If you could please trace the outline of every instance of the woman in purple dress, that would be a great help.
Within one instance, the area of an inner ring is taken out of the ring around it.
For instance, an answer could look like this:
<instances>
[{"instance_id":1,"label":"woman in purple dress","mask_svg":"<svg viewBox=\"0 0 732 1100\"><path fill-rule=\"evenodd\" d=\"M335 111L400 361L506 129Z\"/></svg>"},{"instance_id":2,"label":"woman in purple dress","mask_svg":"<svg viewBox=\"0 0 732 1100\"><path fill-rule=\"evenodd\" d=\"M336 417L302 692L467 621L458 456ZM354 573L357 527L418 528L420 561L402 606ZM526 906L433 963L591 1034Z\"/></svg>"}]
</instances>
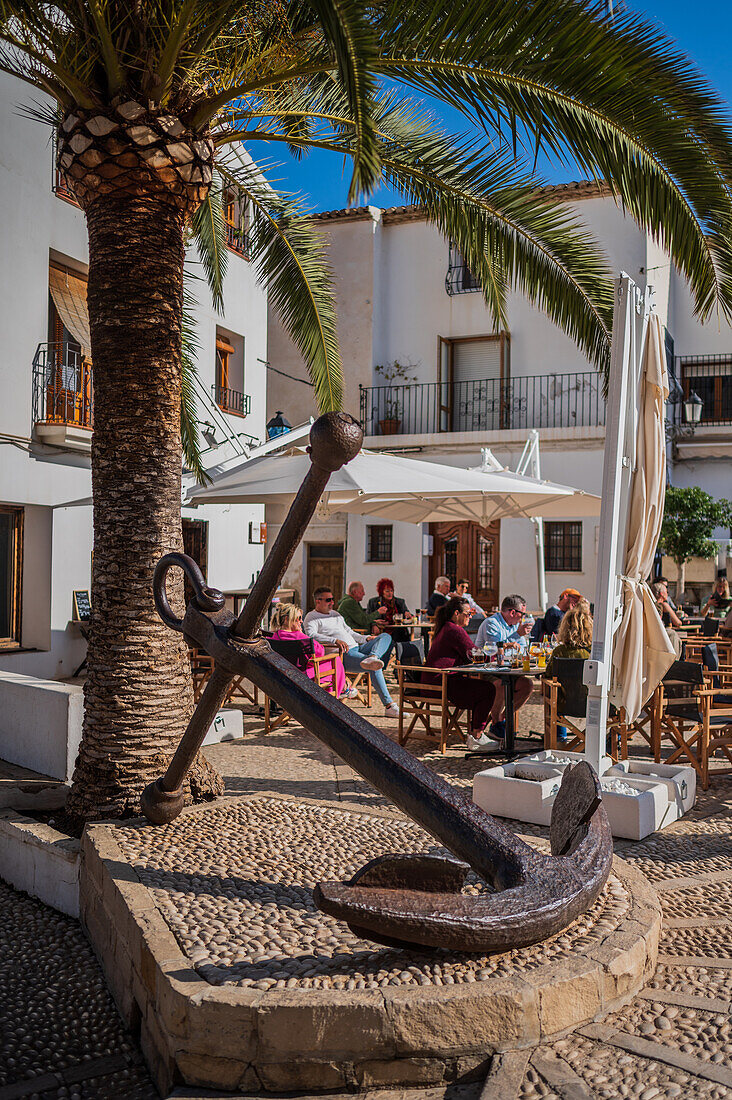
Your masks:
<instances>
[{"instance_id":1,"label":"woman in purple dress","mask_svg":"<svg viewBox=\"0 0 732 1100\"><path fill-rule=\"evenodd\" d=\"M460 597L452 597L436 611L434 637L425 661L425 665L437 668L447 668L470 663L474 642L465 629L472 615L468 602ZM467 739L467 746L470 751L483 749L492 743L485 731L495 696L495 689L492 682L457 673L447 679L447 696L450 702L471 711L470 732ZM440 678L426 671L421 674L424 683L438 683Z\"/></svg>"}]
</instances>

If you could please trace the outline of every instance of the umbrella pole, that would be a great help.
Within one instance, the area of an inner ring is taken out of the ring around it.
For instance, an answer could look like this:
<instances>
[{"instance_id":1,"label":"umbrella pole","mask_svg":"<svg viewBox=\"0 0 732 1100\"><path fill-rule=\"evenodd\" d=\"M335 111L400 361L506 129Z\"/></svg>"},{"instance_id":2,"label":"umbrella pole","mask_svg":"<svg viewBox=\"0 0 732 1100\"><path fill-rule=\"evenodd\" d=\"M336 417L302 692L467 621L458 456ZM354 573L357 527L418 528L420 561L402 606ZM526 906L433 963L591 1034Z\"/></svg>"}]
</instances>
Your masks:
<instances>
[{"instance_id":1,"label":"umbrella pole","mask_svg":"<svg viewBox=\"0 0 732 1100\"><path fill-rule=\"evenodd\" d=\"M631 481L635 462L635 432L634 415L637 408L644 325L647 321L648 303L632 279L624 273L616 281L605 441L598 565L595 596L592 653L585 666L584 681L588 688L588 699L584 757L600 776L606 754L606 733L609 692L612 672L613 636L620 620L620 602L629 513Z\"/></svg>"}]
</instances>

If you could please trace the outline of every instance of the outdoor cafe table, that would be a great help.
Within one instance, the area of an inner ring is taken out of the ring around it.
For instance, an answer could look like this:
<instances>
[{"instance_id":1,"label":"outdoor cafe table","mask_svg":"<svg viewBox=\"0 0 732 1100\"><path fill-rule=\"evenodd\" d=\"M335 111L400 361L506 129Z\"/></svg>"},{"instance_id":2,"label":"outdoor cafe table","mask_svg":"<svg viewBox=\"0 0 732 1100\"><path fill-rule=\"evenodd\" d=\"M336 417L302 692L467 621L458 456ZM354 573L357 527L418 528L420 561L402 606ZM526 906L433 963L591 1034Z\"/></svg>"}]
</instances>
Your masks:
<instances>
[{"instance_id":1,"label":"outdoor cafe table","mask_svg":"<svg viewBox=\"0 0 732 1100\"><path fill-rule=\"evenodd\" d=\"M491 663L476 663L464 666L455 666L451 671L474 675L479 677L486 676L501 680L504 686L505 721L506 725L505 742L503 748L480 750L470 755L505 755L509 759L516 757L515 744L515 726L514 693L516 680L522 676L540 678L546 669L533 663L527 671L523 667L513 668L507 665L498 666Z\"/></svg>"}]
</instances>

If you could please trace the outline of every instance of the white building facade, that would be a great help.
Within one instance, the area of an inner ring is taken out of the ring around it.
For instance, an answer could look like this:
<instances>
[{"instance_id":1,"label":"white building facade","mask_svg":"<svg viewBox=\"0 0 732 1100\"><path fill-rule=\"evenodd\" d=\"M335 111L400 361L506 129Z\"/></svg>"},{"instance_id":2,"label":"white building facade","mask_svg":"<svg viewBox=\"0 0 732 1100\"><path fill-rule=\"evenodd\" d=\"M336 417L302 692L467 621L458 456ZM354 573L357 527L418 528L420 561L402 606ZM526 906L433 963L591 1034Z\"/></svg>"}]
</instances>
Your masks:
<instances>
[{"instance_id":1,"label":"white building facade","mask_svg":"<svg viewBox=\"0 0 732 1100\"><path fill-rule=\"evenodd\" d=\"M606 412L600 377L573 342L519 294L509 296L507 331L496 333L478 287L460 257L416 208L362 208L318 215L329 240L338 298L338 321L345 378L345 408L363 422L366 446L464 467L480 465L481 449L488 446L502 463L514 469L530 430L539 429L542 477L600 494ZM503 520L487 529L467 524L416 526L345 515L311 526L287 578L308 604L317 579L336 587L360 578L371 596L379 576L390 576L410 607L423 606L436 575L466 576L479 603L494 605L508 592L524 593L531 607L540 606L533 525L527 520ZM732 330L725 322L702 325L694 319L689 293L662 250L615 205L608 193L593 184L579 183L548 189L587 225L603 246L612 271L626 271L642 287L653 284L660 316L667 329L668 357L683 391L696 390L705 402L702 423L694 436L674 439L670 472L675 485L698 484L716 496L732 496ZM599 519L545 522L545 565L550 603L567 586L594 595ZM311 392L300 380L306 377L301 357L274 317L270 317L268 360L292 378L272 375L268 398L268 413L280 410L294 423L313 408ZM712 584L716 562L704 567ZM282 518L272 511L272 525Z\"/></svg>"},{"instance_id":2,"label":"white building facade","mask_svg":"<svg viewBox=\"0 0 732 1100\"><path fill-rule=\"evenodd\" d=\"M85 293L88 254L85 217L56 175L49 130L18 110L32 96L26 85L0 73L0 127L3 152L0 162L0 231L5 259L0 276L0 325L3 333L0 373L0 671L56 679L70 676L84 657L86 644L75 616L74 593L90 591L93 512L88 502L90 498L90 444L93 427L93 364L89 356ZM194 315L198 344L197 417L208 433L204 463L211 467L266 438L267 295L257 286L247 255L241 215L233 196L227 215L229 250L223 316L215 312L194 249L188 255L189 288L195 299ZM209 506L184 510L184 541L214 585L228 592L245 591L261 565L264 548L257 542L263 507ZM250 523L257 539L250 543Z\"/></svg>"}]
</instances>

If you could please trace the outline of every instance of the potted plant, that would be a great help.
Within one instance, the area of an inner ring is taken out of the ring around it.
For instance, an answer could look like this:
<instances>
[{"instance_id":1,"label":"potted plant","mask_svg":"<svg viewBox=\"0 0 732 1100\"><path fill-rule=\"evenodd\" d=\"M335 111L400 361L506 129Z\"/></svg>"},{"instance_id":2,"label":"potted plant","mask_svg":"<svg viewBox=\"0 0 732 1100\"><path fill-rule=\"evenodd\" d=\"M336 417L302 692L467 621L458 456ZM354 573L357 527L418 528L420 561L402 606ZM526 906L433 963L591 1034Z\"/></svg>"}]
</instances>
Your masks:
<instances>
[{"instance_id":1,"label":"potted plant","mask_svg":"<svg viewBox=\"0 0 732 1100\"><path fill-rule=\"evenodd\" d=\"M375 365L374 372L382 378L386 384L384 388L378 387L378 397L375 411L379 417L379 430L382 435L398 434L401 425L402 405L404 392L410 388L409 383L417 381L417 375L411 375L407 372L416 366L410 362L404 364L395 359L392 363Z\"/></svg>"}]
</instances>

